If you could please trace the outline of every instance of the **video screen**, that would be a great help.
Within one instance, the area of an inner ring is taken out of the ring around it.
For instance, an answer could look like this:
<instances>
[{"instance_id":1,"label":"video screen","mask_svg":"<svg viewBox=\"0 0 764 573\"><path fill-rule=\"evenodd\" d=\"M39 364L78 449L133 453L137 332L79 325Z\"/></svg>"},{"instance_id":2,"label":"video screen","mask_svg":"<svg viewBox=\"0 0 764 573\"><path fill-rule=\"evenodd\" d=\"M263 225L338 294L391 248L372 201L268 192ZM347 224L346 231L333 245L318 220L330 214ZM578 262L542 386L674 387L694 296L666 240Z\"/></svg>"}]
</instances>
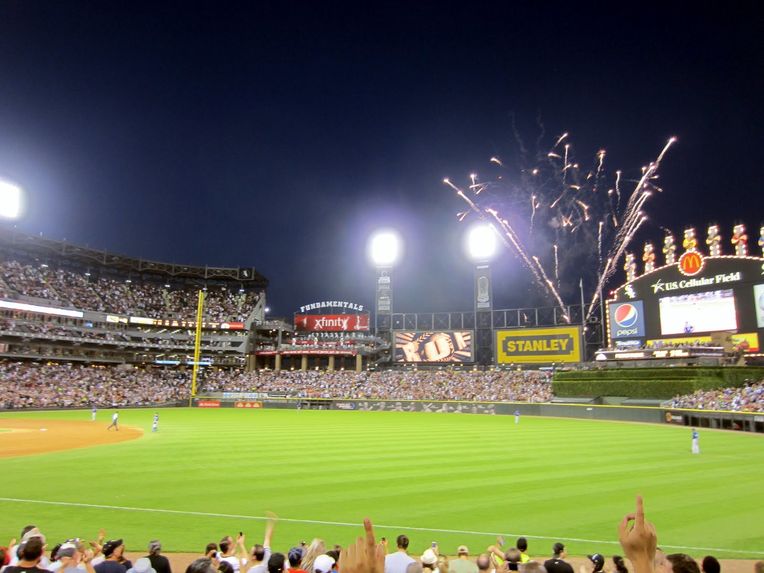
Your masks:
<instances>
[{"instance_id":1,"label":"video screen","mask_svg":"<svg viewBox=\"0 0 764 573\"><path fill-rule=\"evenodd\" d=\"M659 309L662 335L689 334L700 332L731 331L737 330L737 318L733 290L729 289L682 295L663 297L659 299Z\"/></svg>"},{"instance_id":2,"label":"video screen","mask_svg":"<svg viewBox=\"0 0 764 573\"><path fill-rule=\"evenodd\" d=\"M399 362L445 362L460 363L473 361L473 331L409 332L395 332L395 348L394 361Z\"/></svg>"},{"instance_id":3,"label":"video screen","mask_svg":"<svg viewBox=\"0 0 764 573\"><path fill-rule=\"evenodd\" d=\"M759 284L754 286L754 290L755 304L757 320L757 328L764 328L764 284Z\"/></svg>"}]
</instances>

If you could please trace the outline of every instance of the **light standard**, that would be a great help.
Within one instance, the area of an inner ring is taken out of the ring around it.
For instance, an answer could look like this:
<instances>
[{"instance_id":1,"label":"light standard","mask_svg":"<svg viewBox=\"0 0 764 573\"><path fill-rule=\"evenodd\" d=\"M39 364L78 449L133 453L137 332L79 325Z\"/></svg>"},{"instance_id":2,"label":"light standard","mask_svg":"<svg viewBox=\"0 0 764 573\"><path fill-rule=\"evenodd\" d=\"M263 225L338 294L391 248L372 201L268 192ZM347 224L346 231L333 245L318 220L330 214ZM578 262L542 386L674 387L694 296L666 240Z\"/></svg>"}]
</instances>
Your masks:
<instances>
[{"instance_id":1,"label":"light standard","mask_svg":"<svg viewBox=\"0 0 764 573\"><path fill-rule=\"evenodd\" d=\"M475 360L478 364L486 365L494 363L494 345L492 312L493 306L490 261L496 256L498 245L496 233L492 226L483 222L473 226L468 230L465 241L467 254L474 264L474 301L475 323Z\"/></svg>"},{"instance_id":2,"label":"light standard","mask_svg":"<svg viewBox=\"0 0 764 573\"><path fill-rule=\"evenodd\" d=\"M393 340L392 335L392 320L393 306L392 283L392 268L400 260L402 253L402 241L398 233L391 229L384 229L374 233L368 241L367 252L369 259L376 269L375 323L374 328L375 335L385 338L390 342L392 351Z\"/></svg>"},{"instance_id":3,"label":"light standard","mask_svg":"<svg viewBox=\"0 0 764 573\"><path fill-rule=\"evenodd\" d=\"M16 219L21 215L22 207L22 191L20 187L6 180L0 179L0 217L7 219Z\"/></svg>"}]
</instances>

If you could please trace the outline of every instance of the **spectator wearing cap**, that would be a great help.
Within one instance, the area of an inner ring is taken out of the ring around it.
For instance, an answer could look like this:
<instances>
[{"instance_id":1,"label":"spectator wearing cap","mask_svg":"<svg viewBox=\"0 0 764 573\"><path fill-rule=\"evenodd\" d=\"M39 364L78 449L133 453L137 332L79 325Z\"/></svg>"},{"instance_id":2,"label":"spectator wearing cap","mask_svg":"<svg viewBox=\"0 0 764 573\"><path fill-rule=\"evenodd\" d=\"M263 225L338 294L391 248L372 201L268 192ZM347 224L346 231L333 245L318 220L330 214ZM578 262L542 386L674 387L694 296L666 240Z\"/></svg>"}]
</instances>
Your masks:
<instances>
[{"instance_id":1,"label":"spectator wearing cap","mask_svg":"<svg viewBox=\"0 0 764 573\"><path fill-rule=\"evenodd\" d=\"M287 556L289 564L289 568L288 571L294 573L307 573L301 566L304 554L304 549L301 547L292 547L289 551Z\"/></svg>"},{"instance_id":2,"label":"spectator wearing cap","mask_svg":"<svg viewBox=\"0 0 764 573\"><path fill-rule=\"evenodd\" d=\"M590 566L588 568L586 563L580 566L580 573L602 573L605 563L604 556L598 553L594 553L596 554L586 555Z\"/></svg>"},{"instance_id":3,"label":"spectator wearing cap","mask_svg":"<svg viewBox=\"0 0 764 573\"><path fill-rule=\"evenodd\" d=\"M407 552L409 544L409 538L405 535L402 534L397 537L396 542L397 550L393 553L386 555L385 560L385 569L384 573L406 573L406 569L409 564L415 561Z\"/></svg>"},{"instance_id":4,"label":"spectator wearing cap","mask_svg":"<svg viewBox=\"0 0 764 573\"><path fill-rule=\"evenodd\" d=\"M93 567L96 573L126 573L127 569L123 563L124 543L122 539L108 540L102 548L104 560Z\"/></svg>"},{"instance_id":5,"label":"spectator wearing cap","mask_svg":"<svg viewBox=\"0 0 764 573\"><path fill-rule=\"evenodd\" d=\"M7 550L7 563L4 565L14 565L18 563L19 558L18 553L20 542L17 543L16 539L12 539L9 543ZM31 530L36 528L36 526L31 524L24 527L21 531L19 539L23 539L26 533Z\"/></svg>"},{"instance_id":6,"label":"spectator wearing cap","mask_svg":"<svg viewBox=\"0 0 764 573\"><path fill-rule=\"evenodd\" d=\"M435 547L432 547L425 550L420 559L420 561L422 564L422 568L424 573L439 573L438 562L438 554Z\"/></svg>"},{"instance_id":7,"label":"spectator wearing cap","mask_svg":"<svg viewBox=\"0 0 764 573\"><path fill-rule=\"evenodd\" d=\"M35 525L27 525L22 529L21 536L21 541L17 544L13 543L10 549L11 552L10 565L17 565L21 558L21 550L23 545L32 538L40 538L44 547L46 543L46 538ZM39 562L39 566L44 569L47 569L50 564L50 560L45 556L43 550L43 554Z\"/></svg>"},{"instance_id":8,"label":"spectator wearing cap","mask_svg":"<svg viewBox=\"0 0 764 573\"><path fill-rule=\"evenodd\" d=\"M544 567L548 573L574 573L572 566L563 559L567 556L564 544L558 542L553 545L553 557L550 559L544 562Z\"/></svg>"},{"instance_id":9,"label":"spectator wearing cap","mask_svg":"<svg viewBox=\"0 0 764 573\"><path fill-rule=\"evenodd\" d=\"M3 569L4 573L46 573L47 569L40 568L39 565L44 553L44 541L42 537L34 536L20 544L19 557L17 565L10 565Z\"/></svg>"},{"instance_id":10,"label":"spectator wearing cap","mask_svg":"<svg viewBox=\"0 0 764 573\"><path fill-rule=\"evenodd\" d=\"M149 554L146 556L156 573L172 573L169 559L159 553L161 553L161 544L159 540L153 540L149 542L148 549Z\"/></svg>"},{"instance_id":11,"label":"spectator wearing cap","mask_svg":"<svg viewBox=\"0 0 764 573\"><path fill-rule=\"evenodd\" d=\"M156 570L152 567L151 562L148 557L144 557L136 560L135 564L131 568L127 570L127 573L157 573Z\"/></svg>"},{"instance_id":12,"label":"spectator wearing cap","mask_svg":"<svg viewBox=\"0 0 764 573\"><path fill-rule=\"evenodd\" d=\"M317 556L313 563L312 573L331 573L335 568L336 562L335 558L327 554Z\"/></svg>"},{"instance_id":13,"label":"spectator wearing cap","mask_svg":"<svg viewBox=\"0 0 764 573\"><path fill-rule=\"evenodd\" d=\"M56 561L49 566L48 570L53 572L58 571L62 573L95 573L92 563L93 556L93 552L85 547L84 543L79 540L69 540L57 547L55 557Z\"/></svg>"},{"instance_id":14,"label":"spectator wearing cap","mask_svg":"<svg viewBox=\"0 0 764 573\"><path fill-rule=\"evenodd\" d=\"M469 559L469 552L468 547L464 545L460 545L457 549L457 559L449 561L449 571L456 573L477 573L478 569L477 565Z\"/></svg>"}]
</instances>

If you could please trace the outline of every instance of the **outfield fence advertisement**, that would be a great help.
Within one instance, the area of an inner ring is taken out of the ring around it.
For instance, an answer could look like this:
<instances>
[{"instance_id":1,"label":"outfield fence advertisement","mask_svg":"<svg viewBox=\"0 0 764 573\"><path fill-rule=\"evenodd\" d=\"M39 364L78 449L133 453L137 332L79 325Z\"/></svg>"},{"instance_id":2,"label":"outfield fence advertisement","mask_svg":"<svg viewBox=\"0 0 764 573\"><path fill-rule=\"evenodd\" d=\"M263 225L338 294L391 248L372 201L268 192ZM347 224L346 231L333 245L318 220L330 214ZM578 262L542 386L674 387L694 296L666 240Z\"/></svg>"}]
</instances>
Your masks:
<instances>
[{"instance_id":1,"label":"outfield fence advertisement","mask_svg":"<svg viewBox=\"0 0 764 573\"><path fill-rule=\"evenodd\" d=\"M396 362L430 362L465 363L473 361L473 331L451 331L429 332L401 331L395 333L395 353L394 358Z\"/></svg>"},{"instance_id":2,"label":"outfield fence advertisement","mask_svg":"<svg viewBox=\"0 0 764 573\"><path fill-rule=\"evenodd\" d=\"M496 331L496 345L497 363L502 364L562 363L575 363L581 361L581 329L577 327L531 328Z\"/></svg>"}]
</instances>

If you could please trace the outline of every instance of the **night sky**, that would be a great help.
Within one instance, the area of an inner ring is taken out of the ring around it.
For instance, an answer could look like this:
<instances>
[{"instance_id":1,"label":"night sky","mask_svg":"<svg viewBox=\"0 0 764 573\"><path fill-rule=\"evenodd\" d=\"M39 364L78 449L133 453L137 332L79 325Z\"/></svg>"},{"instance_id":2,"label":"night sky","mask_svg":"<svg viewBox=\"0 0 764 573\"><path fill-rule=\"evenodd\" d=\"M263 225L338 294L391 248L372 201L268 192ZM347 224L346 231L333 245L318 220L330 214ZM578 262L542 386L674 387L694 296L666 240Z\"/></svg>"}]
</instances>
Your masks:
<instances>
[{"instance_id":1,"label":"night sky","mask_svg":"<svg viewBox=\"0 0 764 573\"><path fill-rule=\"evenodd\" d=\"M671 135L680 138L660 168L663 192L646 205L650 220L639 237L661 242L665 226L680 234L685 225L721 224L726 251L733 222L746 222L754 246L764 215L764 49L760 34L763 21L753 2L725 4L717 10L631 2L614 12L574 3L392 3L270 2L266 3L106 2L0 0L0 175L23 186L29 202L20 229L146 259L216 266L256 266L270 281L268 297L275 316L289 316L301 304L328 299L373 304L374 271L365 258L365 243L372 228L396 226L406 241L406 254L395 275L395 311L469 310L472 305L472 268L460 245L465 226L454 217L463 206L441 179L465 183L470 172L487 172L491 155L509 159L517 148L515 133L531 143L545 129L545 146L567 131L580 160L606 147L608 168L634 171L654 158ZM529 293L528 274L506 250L494 264L496 305L523 305Z\"/></svg>"}]
</instances>

